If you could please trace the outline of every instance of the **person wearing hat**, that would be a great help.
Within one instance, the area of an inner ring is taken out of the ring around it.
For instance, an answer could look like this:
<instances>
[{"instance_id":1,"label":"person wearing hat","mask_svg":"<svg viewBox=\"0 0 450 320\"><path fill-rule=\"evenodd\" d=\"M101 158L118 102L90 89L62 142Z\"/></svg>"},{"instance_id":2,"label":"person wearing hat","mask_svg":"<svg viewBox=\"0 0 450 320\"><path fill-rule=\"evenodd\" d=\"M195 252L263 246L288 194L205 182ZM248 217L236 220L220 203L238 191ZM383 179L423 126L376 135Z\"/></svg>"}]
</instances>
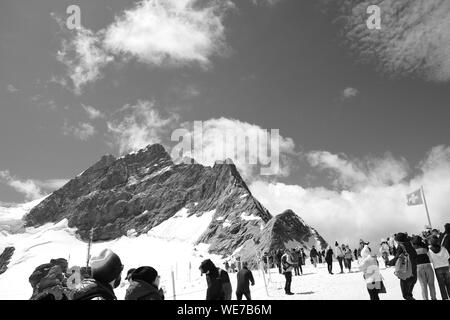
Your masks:
<instances>
[{"instance_id":1,"label":"person wearing hat","mask_svg":"<svg viewBox=\"0 0 450 320\"><path fill-rule=\"evenodd\" d=\"M412 274L410 278L404 279L400 279L400 284L402 295L405 300L414 300L413 293L413 289L417 281L417 254L415 249L413 248L407 233L397 233L394 239L398 244L398 248L395 256L392 260L388 261L388 266L395 266L397 261L402 254L407 254L411 262Z\"/></svg>"},{"instance_id":2,"label":"person wearing hat","mask_svg":"<svg viewBox=\"0 0 450 320\"><path fill-rule=\"evenodd\" d=\"M130 284L126 291L125 300L164 300L164 295L163 290L159 288L160 282L160 277L155 269L149 266L143 266L134 270L130 275Z\"/></svg>"},{"instance_id":3,"label":"person wearing hat","mask_svg":"<svg viewBox=\"0 0 450 320\"><path fill-rule=\"evenodd\" d=\"M206 300L225 300L225 293L224 289L222 285L222 281L219 272L219 270L210 259L205 259L201 264L199 268L202 275L205 274L206 276L207 285Z\"/></svg>"},{"instance_id":4,"label":"person wearing hat","mask_svg":"<svg viewBox=\"0 0 450 320\"><path fill-rule=\"evenodd\" d=\"M109 249L104 249L97 257L93 257L90 262L92 278L83 279L79 287L75 289L72 295L72 300L117 300L113 289L118 287L121 281L121 275L123 267L119 256Z\"/></svg>"},{"instance_id":5,"label":"person wearing hat","mask_svg":"<svg viewBox=\"0 0 450 320\"><path fill-rule=\"evenodd\" d=\"M429 251L428 247L420 236L414 236L411 241L413 247L417 253L417 276L422 290L422 294L423 300L428 300L428 289L429 287L430 295L432 300L436 300L436 294L435 283L434 270L430 261L428 253Z\"/></svg>"},{"instance_id":6,"label":"person wearing hat","mask_svg":"<svg viewBox=\"0 0 450 320\"><path fill-rule=\"evenodd\" d=\"M134 268L132 268L127 271L127 275L125 279L125 280L129 280L127 281L131 282L131 277L132 273L137 269Z\"/></svg>"}]
</instances>

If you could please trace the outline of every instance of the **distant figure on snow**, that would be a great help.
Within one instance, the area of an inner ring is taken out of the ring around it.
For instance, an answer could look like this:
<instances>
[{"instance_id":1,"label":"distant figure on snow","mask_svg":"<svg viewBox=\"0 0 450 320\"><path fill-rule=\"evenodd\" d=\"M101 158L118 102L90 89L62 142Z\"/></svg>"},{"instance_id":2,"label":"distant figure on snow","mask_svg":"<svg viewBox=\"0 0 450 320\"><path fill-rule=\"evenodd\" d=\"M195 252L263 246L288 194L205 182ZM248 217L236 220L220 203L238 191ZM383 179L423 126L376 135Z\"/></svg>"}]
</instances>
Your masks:
<instances>
[{"instance_id":1,"label":"distant figure on snow","mask_svg":"<svg viewBox=\"0 0 450 320\"><path fill-rule=\"evenodd\" d=\"M251 296L249 284L250 284L250 282L253 287L255 283L252 272L248 268L248 264L247 262L243 262L242 266L244 267L237 273L237 287L236 294L237 300L242 300L242 296L244 295L245 296L247 300L251 300Z\"/></svg>"}]
</instances>

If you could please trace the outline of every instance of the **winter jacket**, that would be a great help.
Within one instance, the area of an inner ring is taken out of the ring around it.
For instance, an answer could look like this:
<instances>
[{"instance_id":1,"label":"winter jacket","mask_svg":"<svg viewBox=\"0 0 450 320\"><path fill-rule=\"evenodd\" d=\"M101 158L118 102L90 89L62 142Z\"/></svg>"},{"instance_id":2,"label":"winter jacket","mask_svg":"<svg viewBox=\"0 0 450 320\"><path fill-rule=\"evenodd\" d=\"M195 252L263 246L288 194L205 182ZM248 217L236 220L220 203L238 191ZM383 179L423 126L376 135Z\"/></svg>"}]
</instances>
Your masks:
<instances>
[{"instance_id":1,"label":"winter jacket","mask_svg":"<svg viewBox=\"0 0 450 320\"><path fill-rule=\"evenodd\" d=\"M318 255L318 253L316 249L314 248L312 249L311 249L310 253L310 257L313 258L317 257Z\"/></svg>"},{"instance_id":2,"label":"winter jacket","mask_svg":"<svg viewBox=\"0 0 450 320\"><path fill-rule=\"evenodd\" d=\"M342 247L336 246L335 245L334 253L336 257L338 257L343 258L344 256L344 254L341 248Z\"/></svg>"},{"instance_id":3,"label":"winter jacket","mask_svg":"<svg viewBox=\"0 0 450 320\"><path fill-rule=\"evenodd\" d=\"M232 286L229 277L228 273L224 270L219 268L218 271L219 273L219 277L221 281L222 287L222 289L224 293L224 299L227 300L231 300L232 294Z\"/></svg>"},{"instance_id":4,"label":"winter jacket","mask_svg":"<svg viewBox=\"0 0 450 320\"><path fill-rule=\"evenodd\" d=\"M333 257L334 253L332 249L331 248L326 251L325 261L328 263L332 263L333 259Z\"/></svg>"},{"instance_id":5,"label":"winter jacket","mask_svg":"<svg viewBox=\"0 0 450 320\"><path fill-rule=\"evenodd\" d=\"M429 248L431 249L428 253L433 265L434 269L446 267L449 267L449 260L450 258L449 253L445 247L440 247L440 249L432 246Z\"/></svg>"},{"instance_id":6,"label":"winter jacket","mask_svg":"<svg viewBox=\"0 0 450 320\"><path fill-rule=\"evenodd\" d=\"M219 272L220 269L217 268L212 261L208 259L208 260L203 261L200 267L203 273L206 273L207 289L206 296L206 300L225 300L225 293L223 289L222 282ZM228 280L229 282L229 277Z\"/></svg>"},{"instance_id":7,"label":"winter jacket","mask_svg":"<svg viewBox=\"0 0 450 320\"><path fill-rule=\"evenodd\" d=\"M299 252L296 251L292 253L292 260L295 265L298 265L300 260L300 256Z\"/></svg>"},{"instance_id":8,"label":"winter jacket","mask_svg":"<svg viewBox=\"0 0 450 320\"><path fill-rule=\"evenodd\" d=\"M158 288L153 285L141 280L132 280L130 284L126 291L125 300L164 300L164 296L162 290L158 290Z\"/></svg>"},{"instance_id":9,"label":"winter jacket","mask_svg":"<svg viewBox=\"0 0 450 320\"><path fill-rule=\"evenodd\" d=\"M351 250L350 249L346 249L344 254L344 258L348 260L353 260L353 254Z\"/></svg>"},{"instance_id":10,"label":"winter jacket","mask_svg":"<svg viewBox=\"0 0 450 320\"><path fill-rule=\"evenodd\" d=\"M83 279L80 286L71 293L71 300L117 300L112 287L108 284L103 284L93 279Z\"/></svg>"},{"instance_id":11,"label":"winter jacket","mask_svg":"<svg viewBox=\"0 0 450 320\"><path fill-rule=\"evenodd\" d=\"M381 274L380 274L378 262L375 256L369 254L364 258L362 258L360 264L359 269L362 273L363 271L363 276L366 282L366 284L372 284L375 282L381 281Z\"/></svg>"},{"instance_id":12,"label":"winter jacket","mask_svg":"<svg viewBox=\"0 0 450 320\"><path fill-rule=\"evenodd\" d=\"M249 284L251 283L253 286L255 283L252 272L246 267L242 268L237 274L237 288L236 292L239 293L245 293L250 292Z\"/></svg>"},{"instance_id":13,"label":"winter jacket","mask_svg":"<svg viewBox=\"0 0 450 320\"><path fill-rule=\"evenodd\" d=\"M292 272L293 268L293 263L291 255L289 253L285 253L282 257L281 259L282 263L282 272L285 273Z\"/></svg>"},{"instance_id":14,"label":"winter jacket","mask_svg":"<svg viewBox=\"0 0 450 320\"><path fill-rule=\"evenodd\" d=\"M412 272L413 275L417 275L417 255L416 251L412 246L410 242L409 241L404 243L399 243L399 246L396 252L396 254L394 258L387 263L390 266L395 266L396 263L400 255L406 250L406 251L409 256L411 262Z\"/></svg>"}]
</instances>

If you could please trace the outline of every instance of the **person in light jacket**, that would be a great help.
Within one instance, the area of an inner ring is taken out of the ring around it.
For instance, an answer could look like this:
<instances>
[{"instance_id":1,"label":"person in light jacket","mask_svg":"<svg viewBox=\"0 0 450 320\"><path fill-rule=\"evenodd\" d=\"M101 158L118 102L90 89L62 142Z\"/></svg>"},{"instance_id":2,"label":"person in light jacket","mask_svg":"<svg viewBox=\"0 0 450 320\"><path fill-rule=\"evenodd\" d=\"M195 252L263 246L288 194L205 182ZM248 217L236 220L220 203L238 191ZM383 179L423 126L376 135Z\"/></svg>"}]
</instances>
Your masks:
<instances>
[{"instance_id":1,"label":"person in light jacket","mask_svg":"<svg viewBox=\"0 0 450 320\"><path fill-rule=\"evenodd\" d=\"M361 251L361 258L359 268L362 273L363 271L363 276L365 280L368 292L369 292L370 300L379 300L379 293L381 288L382 278L380 273L379 268L378 262L375 254L372 254L370 249L366 244Z\"/></svg>"},{"instance_id":2,"label":"person in light jacket","mask_svg":"<svg viewBox=\"0 0 450 320\"><path fill-rule=\"evenodd\" d=\"M292 276L292 272L294 265L291 253L290 253L289 249L286 249L284 254L281 258L281 263L282 271L284 275L286 280L285 285L285 293L288 295L294 295L291 291Z\"/></svg>"}]
</instances>

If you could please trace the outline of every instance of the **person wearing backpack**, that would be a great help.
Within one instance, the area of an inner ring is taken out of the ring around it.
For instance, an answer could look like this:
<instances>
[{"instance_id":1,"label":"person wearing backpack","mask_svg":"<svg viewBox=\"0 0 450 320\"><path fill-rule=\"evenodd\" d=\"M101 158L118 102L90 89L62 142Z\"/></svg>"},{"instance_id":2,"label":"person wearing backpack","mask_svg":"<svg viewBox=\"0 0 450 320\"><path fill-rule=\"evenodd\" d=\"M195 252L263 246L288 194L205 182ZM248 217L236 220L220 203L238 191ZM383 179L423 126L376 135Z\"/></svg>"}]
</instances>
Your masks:
<instances>
[{"instance_id":1,"label":"person wearing backpack","mask_svg":"<svg viewBox=\"0 0 450 320\"><path fill-rule=\"evenodd\" d=\"M292 276L293 264L292 257L290 252L289 249L286 249L284 254L281 259L281 262L282 270L286 280L285 285L285 294L288 295L294 295L291 291Z\"/></svg>"},{"instance_id":2,"label":"person wearing backpack","mask_svg":"<svg viewBox=\"0 0 450 320\"><path fill-rule=\"evenodd\" d=\"M117 300L114 291L114 289L118 287L121 281L121 275L124 266L122 264L119 256L109 249L104 249L97 257L93 257L90 262L92 277L83 279L80 284L71 294L71 300Z\"/></svg>"},{"instance_id":3,"label":"person wearing backpack","mask_svg":"<svg viewBox=\"0 0 450 320\"><path fill-rule=\"evenodd\" d=\"M409 238L406 233L397 233L395 236L395 240L398 244L398 248L395 256L392 260L388 261L388 266L395 266L395 272L396 276L400 279L400 284L402 295L405 300L414 300L413 293L413 289L417 281L417 254L412 246Z\"/></svg>"},{"instance_id":4,"label":"person wearing backpack","mask_svg":"<svg viewBox=\"0 0 450 320\"><path fill-rule=\"evenodd\" d=\"M430 250L428 253L431 261L433 265L440 290L441 294L443 300L448 300L450 295L450 272L449 270L450 266L449 261L450 257L449 253L446 248L440 245L439 237L433 236L430 240Z\"/></svg>"},{"instance_id":5,"label":"person wearing backpack","mask_svg":"<svg viewBox=\"0 0 450 320\"><path fill-rule=\"evenodd\" d=\"M413 247L417 253L417 276L422 290L422 294L423 300L428 300L428 289L429 287L430 295L432 300L436 300L436 294L435 283L434 270L432 265L428 254L429 250L427 245L425 244L420 236L414 236L411 242Z\"/></svg>"},{"instance_id":6,"label":"person wearing backpack","mask_svg":"<svg viewBox=\"0 0 450 320\"><path fill-rule=\"evenodd\" d=\"M210 259L205 259L201 264L199 268L202 275L205 274L206 276L207 285L206 300L225 300L225 293L223 289L222 282L219 274L219 270Z\"/></svg>"}]
</instances>

